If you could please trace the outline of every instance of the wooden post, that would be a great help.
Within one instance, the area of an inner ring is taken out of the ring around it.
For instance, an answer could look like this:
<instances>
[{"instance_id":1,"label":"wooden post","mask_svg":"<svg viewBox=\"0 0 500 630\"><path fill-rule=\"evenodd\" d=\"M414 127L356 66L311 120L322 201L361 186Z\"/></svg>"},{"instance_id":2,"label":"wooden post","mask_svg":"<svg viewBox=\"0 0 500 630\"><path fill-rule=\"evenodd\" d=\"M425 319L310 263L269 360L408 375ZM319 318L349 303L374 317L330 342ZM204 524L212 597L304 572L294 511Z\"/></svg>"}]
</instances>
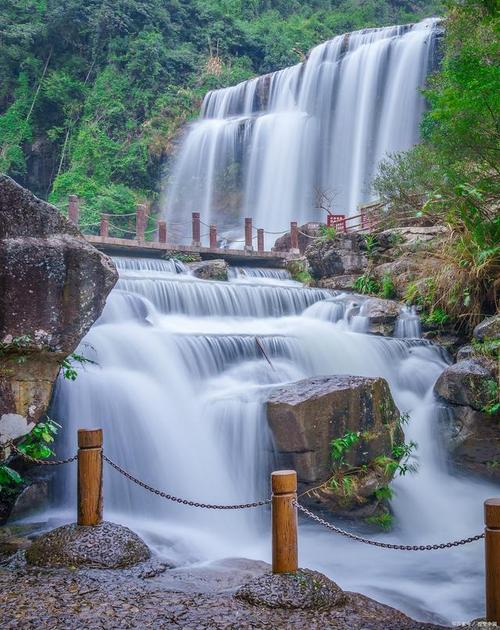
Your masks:
<instances>
[{"instance_id":1,"label":"wooden post","mask_svg":"<svg viewBox=\"0 0 500 630\"><path fill-rule=\"evenodd\" d=\"M144 241L145 236L146 222L146 206L142 204L138 204L136 207L136 239L139 241Z\"/></svg>"},{"instance_id":2,"label":"wooden post","mask_svg":"<svg viewBox=\"0 0 500 630\"><path fill-rule=\"evenodd\" d=\"M495 622L500 625L500 498L493 498L484 501L485 539L485 565L486 609L486 620L489 622Z\"/></svg>"},{"instance_id":3,"label":"wooden post","mask_svg":"<svg viewBox=\"0 0 500 630\"><path fill-rule=\"evenodd\" d=\"M106 238L108 237L109 231L109 220L108 215L104 214L101 214L100 223L100 236Z\"/></svg>"},{"instance_id":4,"label":"wooden post","mask_svg":"<svg viewBox=\"0 0 500 630\"><path fill-rule=\"evenodd\" d=\"M79 224L79 201L77 195L69 195L69 200L68 215L69 220L75 225L78 226Z\"/></svg>"},{"instance_id":5,"label":"wooden post","mask_svg":"<svg viewBox=\"0 0 500 630\"><path fill-rule=\"evenodd\" d=\"M210 248L214 249L217 248L217 229L216 225L211 224L209 230L209 243Z\"/></svg>"},{"instance_id":6,"label":"wooden post","mask_svg":"<svg viewBox=\"0 0 500 630\"><path fill-rule=\"evenodd\" d=\"M102 454L103 434L102 429L89 430L79 429L78 434L78 495L77 524L84 526L94 526L101 523L103 507L102 500Z\"/></svg>"},{"instance_id":7,"label":"wooden post","mask_svg":"<svg viewBox=\"0 0 500 630\"><path fill-rule=\"evenodd\" d=\"M252 218L245 218L245 245L244 249L249 252L253 251L252 238Z\"/></svg>"},{"instance_id":8,"label":"wooden post","mask_svg":"<svg viewBox=\"0 0 500 630\"><path fill-rule=\"evenodd\" d=\"M158 221L158 239L160 243L166 243L167 241L167 229L166 222L164 221Z\"/></svg>"},{"instance_id":9,"label":"wooden post","mask_svg":"<svg viewBox=\"0 0 500 630\"><path fill-rule=\"evenodd\" d=\"M297 476L295 471L291 470L275 471L271 474L272 496L272 573L282 573L297 572L298 566L297 508L293 503L297 498Z\"/></svg>"},{"instance_id":10,"label":"wooden post","mask_svg":"<svg viewBox=\"0 0 500 630\"><path fill-rule=\"evenodd\" d=\"M200 216L200 212L192 212L192 245L195 247L201 247L201 235Z\"/></svg>"},{"instance_id":11,"label":"wooden post","mask_svg":"<svg viewBox=\"0 0 500 630\"><path fill-rule=\"evenodd\" d=\"M291 246L290 252L295 254L299 253L298 233L298 229L297 222L292 221L290 224Z\"/></svg>"},{"instance_id":12,"label":"wooden post","mask_svg":"<svg viewBox=\"0 0 500 630\"><path fill-rule=\"evenodd\" d=\"M261 253L265 251L264 238L264 229L261 228L257 230L257 248L259 253Z\"/></svg>"}]
</instances>

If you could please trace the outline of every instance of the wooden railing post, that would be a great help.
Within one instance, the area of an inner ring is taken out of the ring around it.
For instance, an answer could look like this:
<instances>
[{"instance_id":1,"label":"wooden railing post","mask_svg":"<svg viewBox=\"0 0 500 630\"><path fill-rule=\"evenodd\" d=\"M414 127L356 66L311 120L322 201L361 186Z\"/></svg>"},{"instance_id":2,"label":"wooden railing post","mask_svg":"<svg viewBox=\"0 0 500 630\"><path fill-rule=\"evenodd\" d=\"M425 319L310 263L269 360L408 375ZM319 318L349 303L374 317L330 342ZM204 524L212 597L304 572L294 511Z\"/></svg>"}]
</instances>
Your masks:
<instances>
[{"instance_id":1,"label":"wooden railing post","mask_svg":"<svg viewBox=\"0 0 500 630\"><path fill-rule=\"evenodd\" d=\"M75 225L78 226L79 224L79 201L77 195L69 195L69 200L68 215L69 220Z\"/></svg>"},{"instance_id":2,"label":"wooden railing post","mask_svg":"<svg viewBox=\"0 0 500 630\"><path fill-rule=\"evenodd\" d=\"M107 214L101 214L100 221L100 236L106 238L108 237L109 233L109 219Z\"/></svg>"},{"instance_id":3,"label":"wooden railing post","mask_svg":"<svg viewBox=\"0 0 500 630\"><path fill-rule=\"evenodd\" d=\"M211 224L209 230L209 246L214 249L217 248L217 229L216 225Z\"/></svg>"},{"instance_id":4,"label":"wooden railing post","mask_svg":"<svg viewBox=\"0 0 500 630\"><path fill-rule=\"evenodd\" d=\"M261 253L265 251L264 238L264 229L260 228L257 231L257 248L259 253Z\"/></svg>"},{"instance_id":5,"label":"wooden railing post","mask_svg":"<svg viewBox=\"0 0 500 630\"><path fill-rule=\"evenodd\" d=\"M252 218L245 218L245 245L244 249L249 252L253 251L252 236Z\"/></svg>"},{"instance_id":6,"label":"wooden railing post","mask_svg":"<svg viewBox=\"0 0 500 630\"><path fill-rule=\"evenodd\" d=\"M146 206L142 204L138 204L136 207L136 239L139 241L144 241L145 236L146 222Z\"/></svg>"},{"instance_id":7,"label":"wooden railing post","mask_svg":"<svg viewBox=\"0 0 500 630\"><path fill-rule=\"evenodd\" d=\"M484 501L485 539L485 576L486 598L486 620L489 622L495 622L500 625L500 498L493 498Z\"/></svg>"},{"instance_id":8,"label":"wooden railing post","mask_svg":"<svg viewBox=\"0 0 500 630\"><path fill-rule=\"evenodd\" d=\"M78 434L78 493L77 524L84 526L95 526L102 522L103 505L102 500L102 470L103 466L102 455L103 434L102 429L89 430L79 429Z\"/></svg>"},{"instance_id":9,"label":"wooden railing post","mask_svg":"<svg viewBox=\"0 0 500 630\"><path fill-rule=\"evenodd\" d=\"M272 573L282 573L297 572L298 566L297 508L294 504L297 498L297 475L295 471L290 470L274 471L271 476L272 494Z\"/></svg>"},{"instance_id":10,"label":"wooden railing post","mask_svg":"<svg viewBox=\"0 0 500 630\"><path fill-rule=\"evenodd\" d=\"M200 212L192 212L192 245L195 247L201 247L201 235L200 216Z\"/></svg>"},{"instance_id":11,"label":"wooden railing post","mask_svg":"<svg viewBox=\"0 0 500 630\"><path fill-rule=\"evenodd\" d=\"M295 254L299 253L298 230L297 222L292 221L290 224L291 246L290 252Z\"/></svg>"},{"instance_id":12,"label":"wooden railing post","mask_svg":"<svg viewBox=\"0 0 500 630\"><path fill-rule=\"evenodd\" d=\"M166 243L167 241L167 229L166 222L164 221L158 221L158 241L161 243Z\"/></svg>"}]
</instances>

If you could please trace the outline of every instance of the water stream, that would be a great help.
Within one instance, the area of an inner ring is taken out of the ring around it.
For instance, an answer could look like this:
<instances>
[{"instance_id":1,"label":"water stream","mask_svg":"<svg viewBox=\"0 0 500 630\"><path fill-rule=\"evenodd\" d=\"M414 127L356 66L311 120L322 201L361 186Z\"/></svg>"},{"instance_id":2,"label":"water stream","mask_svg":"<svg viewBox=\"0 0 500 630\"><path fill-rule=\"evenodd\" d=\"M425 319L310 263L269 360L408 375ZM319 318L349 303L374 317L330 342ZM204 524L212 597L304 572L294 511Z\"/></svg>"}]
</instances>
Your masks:
<instances>
[{"instance_id":1,"label":"water stream","mask_svg":"<svg viewBox=\"0 0 500 630\"><path fill-rule=\"evenodd\" d=\"M372 199L371 183L378 163L388 153L407 149L419 140L419 123L426 104L420 90L437 63L437 38L441 31L438 20L428 19L418 24L364 30L339 36L314 48L303 63L226 88L208 93L203 102L200 118L189 129L171 171L165 201L165 213L177 243L187 227L177 228L175 223L185 223L193 211L199 211L206 223L214 223L229 236L241 235L242 217L251 215L256 226L271 230L284 230L292 219L301 222L324 219L324 212L315 206L316 190L332 198L335 211L349 215L357 214L357 205Z\"/></svg>"},{"instance_id":2,"label":"water stream","mask_svg":"<svg viewBox=\"0 0 500 630\"><path fill-rule=\"evenodd\" d=\"M104 427L106 453L132 473L152 485L178 496L206 502L241 503L269 496L269 472L277 465L263 407L270 387L314 375L349 374L386 377L398 407L412 416L405 436L418 442L418 473L393 481L395 528L388 534L370 534L384 540L426 544L470 536L482 530L482 500L495 492L487 483L459 477L449 470L437 437L439 409L432 396L432 385L447 363L439 349L424 340L401 338L388 339L354 331L363 329L355 297L302 287L280 270L233 269L227 283L195 279L181 263L134 259L117 259L121 279L109 297L104 313L81 343L80 352L97 362L82 369L74 384L59 380L54 406L63 426L65 444L58 447L58 454L74 452L77 427ZM459 622L482 614L482 543L437 552L411 553L376 549L343 539L310 523L300 523L300 564L325 572L346 589L359 591L400 608L417 618ZM229 512L207 511L169 503L130 483L113 470L105 468L105 517L135 527L158 553L184 564L235 556L270 560L270 514L265 508ZM65 470L65 489L51 514L71 520L74 514L75 478ZM256 341L257 336L270 359L270 366Z\"/></svg>"}]
</instances>

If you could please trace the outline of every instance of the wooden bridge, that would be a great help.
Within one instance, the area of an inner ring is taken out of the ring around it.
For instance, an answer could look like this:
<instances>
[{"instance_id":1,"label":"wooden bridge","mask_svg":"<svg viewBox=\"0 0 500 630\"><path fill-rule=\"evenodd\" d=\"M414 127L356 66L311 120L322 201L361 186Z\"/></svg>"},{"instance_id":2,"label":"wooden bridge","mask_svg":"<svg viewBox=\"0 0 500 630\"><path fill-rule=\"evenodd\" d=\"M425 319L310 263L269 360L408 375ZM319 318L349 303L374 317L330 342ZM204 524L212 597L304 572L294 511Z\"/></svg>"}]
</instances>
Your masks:
<instances>
[{"instance_id":1,"label":"wooden bridge","mask_svg":"<svg viewBox=\"0 0 500 630\"><path fill-rule=\"evenodd\" d=\"M80 206L78 196L69 195L68 217L84 234L86 239L102 252L112 255L123 255L147 257L162 257L167 253L195 254L204 259L222 258L233 264L247 264L265 266L282 266L286 261L300 256L299 241L299 228L296 221L290 222L290 229L277 233L254 227L252 218L244 218L244 238L240 241L231 241L231 244L241 242L242 248L223 246L217 235L217 225L202 223L199 212L193 212L191 219L181 224L177 223L169 224L173 234L168 233L166 222L149 216L145 205L139 204L134 213L117 215L101 214L99 223L80 224ZM351 217L331 214L327 215L327 226L345 233L369 229L371 225L366 211L362 210L361 214ZM265 234L277 236L290 234L288 251L265 250ZM191 240L190 245L176 242L177 233L176 226L190 224L191 230L189 237L183 235L182 240ZM126 219L136 225L132 229L110 223L112 219L117 220ZM110 229L115 232L122 233L124 237L110 236ZM201 228L202 224L208 229L208 233L202 235ZM204 245L202 241L208 235L208 244ZM315 222L314 227L319 228L320 224ZM155 227L147 229L152 222ZM93 233L84 233L90 228ZM354 225L347 224L356 221Z\"/></svg>"}]
</instances>

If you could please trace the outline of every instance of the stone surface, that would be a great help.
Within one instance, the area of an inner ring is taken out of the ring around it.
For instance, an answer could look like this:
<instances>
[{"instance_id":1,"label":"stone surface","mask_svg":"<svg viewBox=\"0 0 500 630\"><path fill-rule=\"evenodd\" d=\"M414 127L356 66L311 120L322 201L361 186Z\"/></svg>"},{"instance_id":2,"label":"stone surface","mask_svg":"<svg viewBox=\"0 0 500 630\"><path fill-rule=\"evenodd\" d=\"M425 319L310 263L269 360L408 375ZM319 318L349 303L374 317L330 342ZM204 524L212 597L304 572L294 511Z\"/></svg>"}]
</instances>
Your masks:
<instances>
[{"instance_id":1,"label":"stone surface","mask_svg":"<svg viewBox=\"0 0 500 630\"><path fill-rule=\"evenodd\" d=\"M305 255L308 261L313 277L318 280L325 277L341 275L362 274L366 268L367 262L366 254L364 250L364 242L361 236L356 234L338 234L331 240L318 239L312 242L305 251Z\"/></svg>"},{"instance_id":2,"label":"stone surface","mask_svg":"<svg viewBox=\"0 0 500 630\"><path fill-rule=\"evenodd\" d=\"M449 403L456 405L466 405L478 410L480 410L491 401L491 391L488 383L493 380L491 372L482 362L471 359L460 361L450 366L442 372L435 384L434 391L442 398Z\"/></svg>"},{"instance_id":3,"label":"stone surface","mask_svg":"<svg viewBox=\"0 0 500 630\"><path fill-rule=\"evenodd\" d=\"M190 567L165 571L149 570L150 561L128 570L84 569L41 569L34 567L0 567L0 606L3 630L39 630L43 628L74 630L85 628L99 628L105 630L154 628L159 630L177 628L204 630L328 630L431 630L440 627L430 623L420 623L392 608L360 594L346 592L344 604L327 610L276 608L254 605L233 596L236 589L254 576L268 574L270 567L264 563L239 559L218 562L218 567Z\"/></svg>"},{"instance_id":4,"label":"stone surface","mask_svg":"<svg viewBox=\"0 0 500 630\"><path fill-rule=\"evenodd\" d=\"M393 300L378 298L369 298L362 303L360 314L368 318L369 332L388 336L392 336L394 331L396 321L400 313L402 308L401 304Z\"/></svg>"},{"instance_id":5,"label":"stone surface","mask_svg":"<svg viewBox=\"0 0 500 630\"><path fill-rule=\"evenodd\" d=\"M481 321L474 329L473 336L477 339L481 340L490 339L500 339L500 315L498 314Z\"/></svg>"},{"instance_id":6,"label":"stone surface","mask_svg":"<svg viewBox=\"0 0 500 630\"><path fill-rule=\"evenodd\" d=\"M18 433L27 432L46 410L61 361L77 347L78 343L101 313L107 296L117 279L117 273L110 259L88 244L75 226L65 219L55 207L38 199L7 176L0 174L0 375L0 433L6 425L12 426L12 416L16 415L20 427L24 418L25 428Z\"/></svg>"},{"instance_id":7,"label":"stone surface","mask_svg":"<svg viewBox=\"0 0 500 630\"><path fill-rule=\"evenodd\" d=\"M65 525L40 536L26 552L26 561L32 565L50 567L88 567L113 569L131 566L148 559L151 554L145 543L131 530L123 526L108 522L104 522L94 527L85 527L74 524Z\"/></svg>"},{"instance_id":8,"label":"stone surface","mask_svg":"<svg viewBox=\"0 0 500 630\"><path fill-rule=\"evenodd\" d=\"M307 223L299 227L298 241L299 251L302 255L315 238L321 237L320 223L313 223ZM283 251L288 252L291 248L291 236L289 231L277 239L272 249L274 251Z\"/></svg>"},{"instance_id":9,"label":"stone surface","mask_svg":"<svg viewBox=\"0 0 500 630\"><path fill-rule=\"evenodd\" d=\"M206 280L228 281L228 263L224 260L216 259L214 260L208 260L199 262L189 263L188 266L195 277Z\"/></svg>"},{"instance_id":10,"label":"stone surface","mask_svg":"<svg viewBox=\"0 0 500 630\"><path fill-rule=\"evenodd\" d=\"M450 454L452 460L457 467L461 469L495 479L500 480L500 418L475 410L468 406L451 406L440 420L444 427L444 443Z\"/></svg>"},{"instance_id":11,"label":"stone surface","mask_svg":"<svg viewBox=\"0 0 500 630\"><path fill-rule=\"evenodd\" d=\"M324 575L316 571L305 569L300 569L294 574L290 573L278 574L267 573L255 578L236 591L235 597L251 604L275 608L310 610L328 610L332 608L342 606L346 601L346 596L340 587Z\"/></svg>"},{"instance_id":12,"label":"stone surface","mask_svg":"<svg viewBox=\"0 0 500 630\"><path fill-rule=\"evenodd\" d=\"M351 432L361 432L361 439L345 456L346 462L353 467L367 465L380 455L390 456L393 442L401 442L404 438L398 424L399 413L394 403L385 379L351 376L326 376L307 379L276 388L271 394L267 404L267 415L282 467L296 469L301 492L317 488L331 477L330 441ZM347 500L340 499L329 487L321 487L310 497L305 496L304 501L324 504L337 513L348 512L352 514L353 509L359 508L364 515L368 496L373 500L373 493L380 487L387 484L388 478L383 474L369 470L358 477L359 486L357 496Z\"/></svg>"}]
</instances>

